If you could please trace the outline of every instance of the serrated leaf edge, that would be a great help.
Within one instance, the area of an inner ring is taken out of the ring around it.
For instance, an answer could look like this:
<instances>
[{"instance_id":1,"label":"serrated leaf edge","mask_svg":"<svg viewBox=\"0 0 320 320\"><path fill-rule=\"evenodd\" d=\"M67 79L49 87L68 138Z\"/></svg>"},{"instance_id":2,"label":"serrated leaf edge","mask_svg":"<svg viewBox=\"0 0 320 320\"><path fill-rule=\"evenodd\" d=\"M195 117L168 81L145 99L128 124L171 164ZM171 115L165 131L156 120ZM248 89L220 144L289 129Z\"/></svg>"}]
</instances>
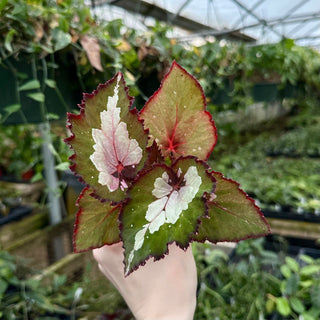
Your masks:
<instances>
[{"instance_id":1,"label":"serrated leaf edge","mask_svg":"<svg viewBox=\"0 0 320 320\"><path fill-rule=\"evenodd\" d=\"M136 108L131 108L135 99L129 95L129 89L126 84L123 74L121 72L117 72L114 77L102 84L99 84L97 88L91 93L83 93L83 97L80 104L76 105L81 109L79 115L67 112L67 122L66 127L69 131L71 133L69 137L65 138L64 141L74 153L68 158L72 164L68 167L71 170L81 183L83 183L85 187L91 187L93 190L93 197L94 197L102 202L111 201L112 205L122 202L126 199L125 198L119 201L115 201L111 199L106 199L96 194L94 186L90 186L76 170L77 165L76 160L77 154L72 146L72 142L75 138L75 135L72 130L72 119L81 120L85 117L85 107L88 100L93 98L97 95L99 91L107 87L115 81L120 74L122 84L123 82L125 92L129 102L128 108L130 113L137 116L137 120L142 124L144 132L148 135L148 130L144 129L143 122L140 118L139 120L138 111Z\"/></svg>"},{"instance_id":2,"label":"serrated leaf edge","mask_svg":"<svg viewBox=\"0 0 320 320\"><path fill-rule=\"evenodd\" d=\"M263 214L261 210L256 204L255 200L250 197L249 196L241 187L241 185L236 181L229 178L226 178L222 173L212 170L209 172L212 173L220 175L222 179L226 180L236 185L238 189L245 197L248 200L252 207L254 207L260 218L264 223L267 227L268 231L264 234L252 234L242 238L238 238L233 240L223 239L218 240L220 241L212 241L206 237L202 241L194 240L195 241L201 243L205 243L203 242L208 241L212 243L225 242L234 242L236 243L243 240L258 238L266 235L271 234L271 229L269 224ZM208 204L215 202L213 201L215 200L211 201L208 201ZM200 224L202 223L200 220ZM239 218L241 218L240 215Z\"/></svg>"},{"instance_id":3,"label":"serrated leaf edge","mask_svg":"<svg viewBox=\"0 0 320 320\"><path fill-rule=\"evenodd\" d=\"M79 207L74 224L73 235L72 239L73 249L74 253L80 253L90 251L90 250L102 247L105 245L112 245L112 244L120 242L120 239L119 241L110 243L106 242L99 246L90 246L86 249L80 250L77 249L76 240L76 236L77 236L80 224L80 217L82 213L82 209L80 205L81 200L84 196L85 192L91 188L87 187L84 187L79 196L76 202L76 206ZM114 208L115 210L118 206L122 206L122 203L118 203ZM95 198L94 193L90 193L89 195ZM112 204L110 200L109 202Z\"/></svg>"}]
</instances>

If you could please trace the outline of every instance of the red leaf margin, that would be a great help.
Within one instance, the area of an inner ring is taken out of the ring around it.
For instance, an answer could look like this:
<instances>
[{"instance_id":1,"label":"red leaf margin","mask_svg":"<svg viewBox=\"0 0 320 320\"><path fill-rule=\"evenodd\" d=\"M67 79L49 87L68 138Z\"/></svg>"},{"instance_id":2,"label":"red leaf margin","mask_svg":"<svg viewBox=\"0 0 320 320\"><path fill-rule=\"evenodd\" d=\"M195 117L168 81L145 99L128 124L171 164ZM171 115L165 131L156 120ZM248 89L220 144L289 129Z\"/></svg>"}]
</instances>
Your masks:
<instances>
[{"instance_id":1,"label":"red leaf margin","mask_svg":"<svg viewBox=\"0 0 320 320\"><path fill-rule=\"evenodd\" d=\"M210 112L206 110L207 105L206 100L205 94L202 87L197 79L185 69L181 66L174 60L169 70L161 81L160 86L156 91L148 100L140 111L139 114L139 118L142 122L141 116L147 109L150 102L157 97L157 96L162 89L164 83L173 69L173 68L177 68L183 72L186 76L192 79L200 90L202 94L203 103L204 107L204 111L212 125L213 130L215 139L210 150L207 154L206 158L203 160L207 161L214 148L217 142L218 136L216 127L214 121Z\"/></svg>"},{"instance_id":2,"label":"red leaf margin","mask_svg":"<svg viewBox=\"0 0 320 320\"><path fill-rule=\"evenodd\" d=\"M80 222L80 218L82 213L82 209L80 205L81 200L84 196L85 192L89 189L88 187L84 187L79 196L76 202L76 206L79 207L74 224L73 235L72 239L73 249L74 253L80 253L90 251L90 250L102 247L105 245L111 245L119 242L122 240L120 240L116 242L109 243L105 243L100 246L91 246L86 249L80 250L77 249L76 241L76 237L78 233ZM116 208L123 205L121 204L123 203L118 203L114 208ZM88 194L94 198L96 198L94 194L94 193Z\"/></svg>"},{"instance_id":3,"label":"red leaf margin","mask_svg":"<svg viewBox=\"0 0 320 320\"><path fill-rule=\"evenodd\" d=\"M265 236L266 236L272 233L270 226L266 219L261 210L256 204L255 200L250 197L249 196L241 187L241 185L236 181L229 178L226 178L222 173L212 170L210 172L218 175L224 180L228 181L232 183L237 187L239 192L244 196L246 200L248 200L251 205L259 216L263 223L267 226L267 230L269 230L264 234L257 234L259 235L252 234L245 237L232 240L224 239L220 239L216 241L212 241L206 237L201 241L193 239L193 241L200 242L198 243L203 243L206 241L208 241L215 244L215 243L222 242L233 242L237 243L243 240L253 239L258 238ZM211 202L214 203L214 200ZM210 200L209 203L210 204Z\"/></svg>"}]
</instances>

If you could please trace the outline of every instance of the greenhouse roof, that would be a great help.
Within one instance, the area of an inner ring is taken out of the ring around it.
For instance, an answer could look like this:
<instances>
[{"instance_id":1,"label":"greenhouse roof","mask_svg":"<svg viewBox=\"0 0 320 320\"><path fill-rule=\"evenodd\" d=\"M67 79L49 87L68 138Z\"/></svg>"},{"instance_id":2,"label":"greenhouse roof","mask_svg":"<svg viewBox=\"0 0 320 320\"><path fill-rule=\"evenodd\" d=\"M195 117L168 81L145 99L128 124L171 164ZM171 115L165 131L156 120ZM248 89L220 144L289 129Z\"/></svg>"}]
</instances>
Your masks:
<instances>
[{"instance_id":1,"label":"greenhouse roof","mask_svg":"<svg viewBox=\"0 0 320 320\"><path fill-rule=\"evenodd\" d=\"M120 8L131 14L138 14L140 17L139 21L143 23L150 17L158 20L165 21L184 30L179 36L181 40L188 41L198 37L213 36L217 38L226 38L258 43L273 43L285 38L293 39L300 45L320 48L320 0L283 0L279 1L271 0L174 0L91 0L91 5L97 9L107 5L113 18L119 18L122 14ZM130 18L126 13L126 20L130 26ZM137 27L137 20L133 19L132 23Z\"/></svg>"}]
</instances>

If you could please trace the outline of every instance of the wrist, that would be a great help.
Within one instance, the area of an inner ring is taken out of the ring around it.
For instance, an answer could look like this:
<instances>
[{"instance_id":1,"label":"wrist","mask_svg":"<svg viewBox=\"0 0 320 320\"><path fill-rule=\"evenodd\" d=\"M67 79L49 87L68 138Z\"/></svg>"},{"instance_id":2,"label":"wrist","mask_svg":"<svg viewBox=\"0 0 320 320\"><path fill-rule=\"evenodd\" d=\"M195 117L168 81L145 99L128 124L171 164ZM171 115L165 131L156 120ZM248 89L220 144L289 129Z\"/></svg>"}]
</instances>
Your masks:
<instances>
[{"instance_id":1,"label":"wrist","mask_svg":"<svg viewBox=\"0 0 320 320\"><path fill-rule=\"evenodd\" d=\"M139 312L136 313L138 314L134 314L136 320L193 320L196 306L196 299L195 297L193 301L189 301L189 304L184 306L175 306L177 307L173 309L171 308L167 308L167 306L164 306L163 309L159 310L154 310L156 309L149 308L149 310L144 310L143 314L139 314Z\"/></svg>"}]
</instances>

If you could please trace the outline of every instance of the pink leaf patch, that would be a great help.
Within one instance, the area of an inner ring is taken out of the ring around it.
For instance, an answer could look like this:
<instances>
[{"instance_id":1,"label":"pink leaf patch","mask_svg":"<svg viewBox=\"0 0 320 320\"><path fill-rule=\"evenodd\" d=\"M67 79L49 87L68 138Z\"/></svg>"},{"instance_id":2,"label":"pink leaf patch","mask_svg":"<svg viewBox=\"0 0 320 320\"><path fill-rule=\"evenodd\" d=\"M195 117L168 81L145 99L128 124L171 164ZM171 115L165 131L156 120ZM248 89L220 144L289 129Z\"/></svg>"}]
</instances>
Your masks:
<instances>
[{"instance_id":1,"label":"pink leaf patch","mask_svg":"<svg viewBox=\"0 0 320 320\"><path fill-rule=\"evenodd\" d=\"M90 157L91 160L99 172L99 177L98 182L103 185L106 185L111 193L120 187L123 190L128 187L126 181L127 176L130 171L134 172L134 169L140 161L142 157L142 150L139 146L138 142L134 139L130 139L129 137L126 123L120 121L120 108L116 108L118 97L118 85L115 88L114 96L109 98L107 106L107 111L105 110L100 113L101 123L101 129L92 129L92 134L95 144L93 147L95 151Z\"/></svg>"},{"instance_id":2,"label":"pink leaf patch","mask_svg":"<svg viewBox=\"0 0 320 320\"><path fill-rule=\"evenodd\" d=\"M71 135L66 141L74 149L74 154L71 158L73 164L70 168L77 173L87 185L93 188L93 192L97 198L118 202L123 200L125 196L124 191L138 172L142 168L147 157L146 145L148 137L144 130L142 123L138 119L136 109L130 110L130 107L133 101L128 95L124 80L122 74L118 73L117 75L105 84L98 87L98 89L91 94L85 94L82 102L80 106L80 115L68 114L68 127L71 131Z\"/></svg>"},{"instance_id":3,"label":"pink leaf patch","mask_svg":"<svg viewBox=\"0 0 320 320\"><path fill-rule=\"evenodd\" d=\"M206 160L212 151L216 142L217 136L216 130L210 113L206 111L206 105L204 93L198 81L174 61L170 70L165 77L159 89L148 101L140 113L140 117L144 122L144 126L149 129L150 136L159 146L164 157L170 156L174 158L191 155L198 157L199 159Z\"/></svg>"}]
</instances>

